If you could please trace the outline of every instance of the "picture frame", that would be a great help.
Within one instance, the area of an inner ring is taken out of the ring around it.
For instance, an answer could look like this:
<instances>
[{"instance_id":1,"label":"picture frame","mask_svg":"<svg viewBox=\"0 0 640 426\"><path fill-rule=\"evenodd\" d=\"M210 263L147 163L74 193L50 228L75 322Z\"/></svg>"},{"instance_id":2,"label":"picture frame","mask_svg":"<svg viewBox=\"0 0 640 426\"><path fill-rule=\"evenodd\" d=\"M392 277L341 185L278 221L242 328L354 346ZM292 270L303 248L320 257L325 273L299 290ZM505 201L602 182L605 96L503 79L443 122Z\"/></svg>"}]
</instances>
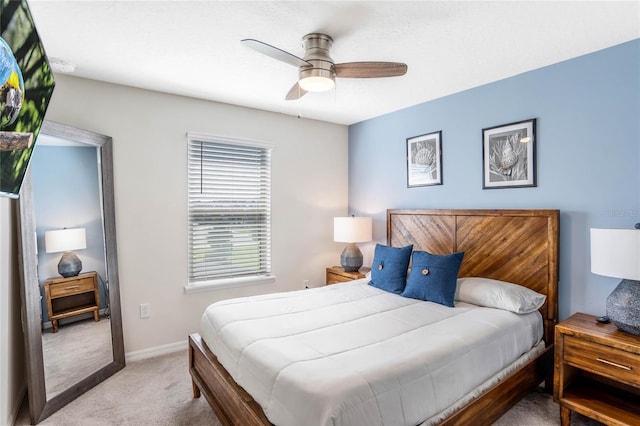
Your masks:
<instances>
[{"instance_id":1,"label":"picture frame","mask_svg":"<svg viewBox=\"0 0 640 426\"><path fill-rule=\"evenodd\" d=\"M483 189L537 187L536 166L536 118L482 129L483 151Z\"/></svg>"},{"instance_id":2,"label":"picture frame","mask_svg":"<svg viewBox=\"0 0 640 426\"><path fill-rule=\"evenodd\" d=\"M442 131L434 132L409 138L406 139L407 167L407 188L423 186L442 185L443 181L442 166Z\"/></svg>"}]
</instances>

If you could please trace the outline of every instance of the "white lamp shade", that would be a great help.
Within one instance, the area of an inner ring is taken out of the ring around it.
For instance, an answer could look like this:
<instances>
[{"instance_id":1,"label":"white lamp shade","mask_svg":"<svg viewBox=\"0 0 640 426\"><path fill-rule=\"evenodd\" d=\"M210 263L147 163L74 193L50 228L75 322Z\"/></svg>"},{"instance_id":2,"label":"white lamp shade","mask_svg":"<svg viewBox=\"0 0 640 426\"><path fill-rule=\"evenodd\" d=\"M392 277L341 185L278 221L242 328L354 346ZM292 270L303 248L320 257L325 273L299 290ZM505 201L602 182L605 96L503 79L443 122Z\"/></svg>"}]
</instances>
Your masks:
<instances>
[{"instance_id":1,"label":"white lamp shade","mask_svg":"<svg viewBox=\"0 0 640 426\"><path fill-rule=\"evenodd\" d=\"M355 243L372 241L372 219L369 217L355 217L334 217L334 241L338 242Z\"/></svg>"},{"instance_id":2,"label":"white lamp shade","mask_svg":"<svg viewBox=\"0 0 640 426\"><path fill-rule=\"evenodd\" d=\"M603 229L591 228L591 272L600 275L632 280L640 280L640 230L630 229Z\"/></svg>"},{"instance_id":3,"label":"white lamp shade","mask_svg":"<svg viewBox=\"0 0 640 426\"><path fill-rule=\"evenodd\" d=\"M52 253L84 249L86 248L86 233L85 228L77 228L73 229L65 229L45 232L45 245L46 253Z\"/></svg>"}]
</instances>

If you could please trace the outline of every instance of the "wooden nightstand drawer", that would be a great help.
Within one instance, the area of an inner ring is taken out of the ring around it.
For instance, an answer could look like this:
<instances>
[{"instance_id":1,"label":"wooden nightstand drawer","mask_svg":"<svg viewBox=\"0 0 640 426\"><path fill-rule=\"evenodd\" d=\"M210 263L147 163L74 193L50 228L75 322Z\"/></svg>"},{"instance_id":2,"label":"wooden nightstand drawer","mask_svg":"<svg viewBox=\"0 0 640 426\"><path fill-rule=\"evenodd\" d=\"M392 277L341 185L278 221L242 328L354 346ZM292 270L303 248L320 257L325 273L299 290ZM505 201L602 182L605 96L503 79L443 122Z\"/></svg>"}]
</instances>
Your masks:
<instances>
[{"instance_id":1,"label":"wooden nightstand drawer","mask_svg":"<svg viewBox=\"0 0 640 426\"><path fill-rule=\"evenodd\" d=\"M619 380L630 385L640 386L640 358L636 355L611 347L583 340L570 336L565 336L564 345L564 361L569 364L597 374Z\"/></svg>"},{"instance_id":2,"label":"wooden nightstand drawer","mask_svg":"<svg viewBox=\"0 0 640 426\"><path fill-rule=\"evenodd\" d=\"M56 278L51 278L44 281L45 296L48 316L51 322L54 333L58 331L58 320L65 318L86 313L93 313L94 321L99 321L100 298L98 280L98 276L96 272L88 272L77 276L64 278L60 277Z\"/></svg>"},{"instance_id":3,"label":"wooden nightstand drawer","mask_svg":"<svg viewBox=\"0 0 640 426\"><path fill-rule=\"evenodd\" d=\"M326 268L326 285L334 284L351 281L359 279L365 278L366 273L370 271L370 268L364 267L358 271L354 272L346 272L342 267L336 266Z\"/></svg>"},{"instance_id":4,"label":"wooden nightstand drawer","mask_svg":"<svg viewBox=\"0 0 640 426\"><path fill-rule=\"evenodd\" d=\"M347 277L345 276L332 273L327 273L326 283L327 285L332 284L334 284L344 282L348 282L353 280L353 278Z\"/></svg>"},{"instance_id":5,"label":"wooden nightstand drawer","mask_svg":"<svg viewBox=\"0 0 640 426\"><path fill-rule=\"evenodd\" d=\"M594 316L581 313L576 313L557 325L555 329L555 351L554 400L560 404L561 426L571 426L571 415L574 411L608 425L625 426L640 426L640 337L618 330L613 323L602 324L597 322Z\"/></svg>"},{"instance_id":6,"label":"wooden nightstand drawer","mask_svg":"<svg viewBox=\"0 0 640 426\"><path fill-rule=\"evenodd\" d=\"M51 298L64 297L69 295L81 293L83 292L94 291L94 282L93 277L87 277L69 281L50 284L49 289Z\"/></svg>"}]
</instances>

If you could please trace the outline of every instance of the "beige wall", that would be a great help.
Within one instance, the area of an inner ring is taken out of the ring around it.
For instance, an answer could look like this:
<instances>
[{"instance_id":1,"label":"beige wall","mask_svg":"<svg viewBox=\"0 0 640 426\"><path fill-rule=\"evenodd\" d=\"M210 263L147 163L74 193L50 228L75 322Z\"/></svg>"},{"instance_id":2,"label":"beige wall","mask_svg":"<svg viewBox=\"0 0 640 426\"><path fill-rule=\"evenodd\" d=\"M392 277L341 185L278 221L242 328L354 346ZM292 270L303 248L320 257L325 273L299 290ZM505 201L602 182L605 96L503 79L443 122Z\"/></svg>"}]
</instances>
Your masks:
<instances>
[{"instance_id":1,"label":"beige wall","mask_svg":"<svg viewBox=\"0 0 640 426\"><path fill-rule=\"evenodd\" d=\"M309 279L312 286L324 284L324 267L338 263L341 245L332 241L332 217L348 214L348 127L252 109L131 88L61 75L56 75L56 86L46 119L112 136L114 143L114 174L119 266L125 342L125 351L129 353L185 341L188 334L197 330L201 314L208 304L225 298L302 288L302 279ZM277 278L276 283L216 290L185 295L183 290L187 280L187 195L186 134L193 131L236 138L266 141L274 144L272 183L272 211L273 271ZM139 319L140 303L151 303L151 318Z\"/></svg>"},{"instance_id":2,"label":"beige wall","mask_svg":"<svg viewBox=\"0 0 640 426\"><path fill-rule=\"evenodd\" d=\"M25 391L25 371L22 328L20 322L20 297L19 274L17 262L17 245L14 211L15 200L0 197L0 425L12 424L16 416Z\"/></svg>"}]
</instances>

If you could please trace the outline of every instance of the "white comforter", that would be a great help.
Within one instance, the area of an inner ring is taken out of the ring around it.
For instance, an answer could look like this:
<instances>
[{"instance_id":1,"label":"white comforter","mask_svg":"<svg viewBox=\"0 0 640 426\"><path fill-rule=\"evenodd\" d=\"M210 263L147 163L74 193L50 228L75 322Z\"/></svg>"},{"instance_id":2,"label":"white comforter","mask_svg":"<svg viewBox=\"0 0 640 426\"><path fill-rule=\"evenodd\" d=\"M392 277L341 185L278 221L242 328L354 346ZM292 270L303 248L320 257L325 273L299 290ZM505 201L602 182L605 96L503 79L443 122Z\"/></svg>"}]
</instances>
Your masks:
<instances>
[{"instance_id":1,"label":"white comforter","mask_svg":"<svg viewBox=\"0 0 640 426\"><path fill-rule=\"evenodd\" d=\"M260 404L269 420L276 425L416 425L445 409L538 343L543 335L540 313L520 315L505 311L456 302L456 308L401 297L367 285L365 279L321 288L220 301L208 307L201 320L201 336L233 378Z\"/></svg>"}]
</instances>

